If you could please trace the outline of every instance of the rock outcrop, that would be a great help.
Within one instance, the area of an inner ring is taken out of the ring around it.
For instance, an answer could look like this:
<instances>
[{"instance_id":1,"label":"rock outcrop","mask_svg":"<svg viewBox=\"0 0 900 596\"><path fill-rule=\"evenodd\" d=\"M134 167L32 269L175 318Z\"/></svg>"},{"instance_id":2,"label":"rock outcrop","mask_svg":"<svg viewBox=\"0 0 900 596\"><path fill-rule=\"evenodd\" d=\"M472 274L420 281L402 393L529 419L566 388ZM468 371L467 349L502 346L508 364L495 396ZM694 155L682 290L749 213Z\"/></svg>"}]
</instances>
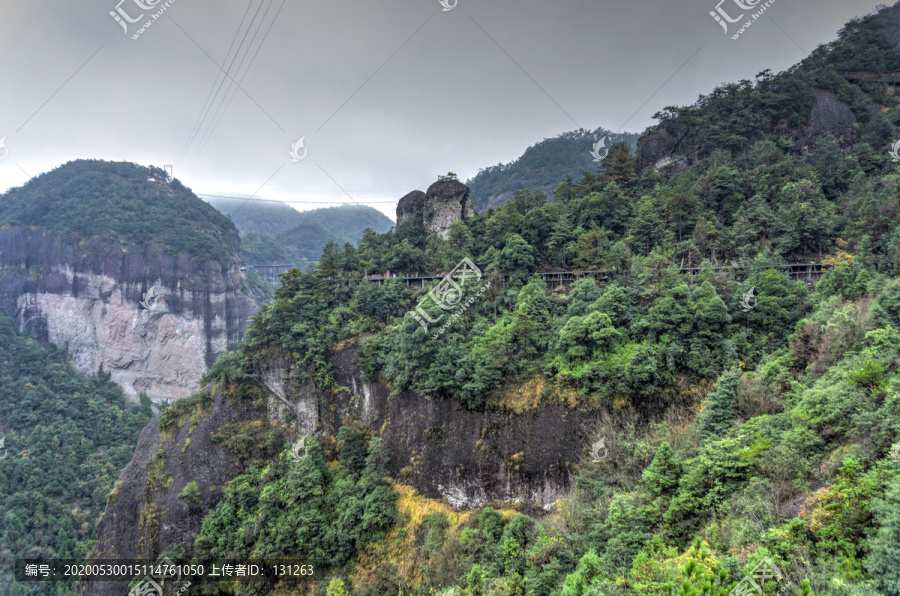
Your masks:
<instances>
[{"instance_id":1,"label":"rock outcrop","mask_svg":"<svg viewBox=\"0 0 900 596\"><path fill-rule=\"evenodd\" d=\"M857 119L849 105L841 100L832 92L821 90L816 90L816 98L810 115L806 134L800 138L801 148L804 153L814 148L817 141L831 133L836 140L844 153L848 153L859 140L859 132L857 128Z\"/></svg>"},{"instance_id":2,"label":"rock outcrop","mask_svg":"<svg viewBox=\"0 0 900 596\"><path fill-rule=\"evenodd\" d=\"M197 426L184 425L167 436L162 436L157 419L146 426L140 435L134 456L116 483L99 524L95 559L153 559L170 546L182 546L186 555L192 553L195 536L199 534L201 517L219 502L228 481L247 471L248 457L274 457L281 449L286 439L284 434L275 429L272 435L271 449L267 451L237 454L223 447L219 431L229 425L256 426L270 430L265 421L267 413L266 404L229 403L218 393L208 410L200 404L194 407L201 413ZM76 594L95 596L120 596L128 593L128 582L82 582L77 585ZM191 502L178 497L190 482L197 482L201 503ZM175 593L166 584L163 588L165 596L171 596Z\"/></svg>"},{"instance_id":3,"label":"rock outcrop","mask_svg":"<svg viewBox=\"0 0 900 596\"><path fill-rule=\"evenodd\" d=\"M418 190L414 190L400 199L397 206L396 217L398 227L404 223L411 220L421 222L423 217L426 194Z\"/></svg>"},{"instance_id":4,"label":"rock outcrop","mask_svg":"<svg viewBox=\"0 0 900 596\"><path fill-rule=\"evenodd\" d=\"M6 226L0 229L0 312L13 318L35 339L52 342L66 349L76 369L83 374L93 374L102 368L134 400L142 392L156 402L184 397L197 389L199 378L214 361L217 354L236 345L259 305L249 294L238 260L199 262L186 253L173 255L157 244L136 245L122 241L113 234L85 240L67 240L40 227Z\"/></svg>"},{"instance_id":5,"label":"rock outcrop","mask_svg":"<svg viewBox=\"0 0 900 596\"><path fill-rule=\"evenodd\" d=\"M398 227L407 221L413 220L420 223L426 235L438 234L446 236L452 223L470 218L476 214L470 188L455 179L442 179L430 186L426 192L414 191L404 196L397 205L397 223Z\"/></svg>"},{"instance_id":6,"label":"rock outcrop","mask_svg":"<svg viewBox=\"0 0 900 596\"><path fill-rule=\"evenodd\" d=\"M329 448L341 425L363 426L382 439L389 474L431 498L444 499L455 507L477 507L493 502L515 502L548 509L570 488L578 463L582 460L592 413L555 404L543 404L520 414L501 409L472 412L453 399L429 399L410 391L391 396L389 387L366 378L355 362L359 347L348 347L332 357L336 385L349 389L324 394L292 377L290 360L271 357L256 369L270 396L257 402L226 400L217 391L210 406L192 423L186 415L182 427L168 430L169 436L162 436L156 420L143 430L134 456L116 486L99 526L96 558L154 558L167 548L180 547L186 556L194 556L193 536L203 515L220 501L224 484L247 468L249 454L232 451L241 442L227 438L241 435L259 450L251 457L272 459L285 443L311 434ZM117 583L80 583L79 595L110 596L125 593ZM193 507L177 497L190 480L197 483L203 503Z\"/></svg>"},{"instance_id":7,"label":"rock outcrop","mask_svg":"<svg viewBox=\"0 0 900 596\"><path fill-rule=\"evenodd\" d=\"M661 123L656 130L642 139L639 144L639 172L651 167L659 171L665 170L672 175L683 172L694 162L709 156L717 147L706 145L708 131L676 118ZM791 137L800 152L805 153L812 150L819 139L830 133L834 136L843 152L847 154L859 139L856 117L849 105L841 100L833 92L816 89L807 125L798 130L783 130L781 134ZM752 140L743 153L748 154L752 147Z\"/></svg>"}]
</instances>

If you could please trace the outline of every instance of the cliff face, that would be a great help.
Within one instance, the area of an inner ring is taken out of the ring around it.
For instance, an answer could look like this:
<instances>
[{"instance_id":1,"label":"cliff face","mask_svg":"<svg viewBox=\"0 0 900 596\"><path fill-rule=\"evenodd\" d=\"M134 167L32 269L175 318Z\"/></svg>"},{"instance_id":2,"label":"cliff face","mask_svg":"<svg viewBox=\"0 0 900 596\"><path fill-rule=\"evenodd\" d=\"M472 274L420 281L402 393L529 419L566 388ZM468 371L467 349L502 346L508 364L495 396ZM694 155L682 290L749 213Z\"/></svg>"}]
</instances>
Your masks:
<instances>
[{"instance_id":1,"label":"cliff face","mask_svg":"<svg viewBox=\"0 0 900 596\"><path fill-rule=\"evenodd\" d=\"M0 229L0 311L13 318L34 338L66 347L76 369L86 375L102 369L134 399L143 391L154 401L184 397L197 389L199 377L210 367L217 353L229 349L242 339L244 329L259 306L254 299L243 292L248 291L238 261L197 261L188 254L170 255L161 245L125 243L112 234L81 241L67 240L40 227L6 226ZM140 304L148 290L147 303L149 310Z\"/></svg>"},{"instance_id":2,"label":"cliff face","mask_svg":"<svg viewBox=\"0 0 900 596\"><path fill-rule=\"evenodd\" d=\"M333 360L336 384L349 390L322 396L310 385L297 385L289 380L289 367L276 361L260 371L264 384L274 397L270 420L281 419L286 412L293 412L296 433L327 437L336 435L341 426L353 423L364 425L381 438L389 457L388 470L391 476L411 485L428 497L447 500L455 506L474 507L497 501L522 502L542 507L551 507L567 488L576 465L581 459L590 420L589 413L570 409L561 405L540 404L537 409L520 414L502 410L470 411L454 399L428 399L409 390L391 397L389 388L383 384L366 378L354 363L358 348L348 348L336 354Z\"/></svg>"},{"instance_id":3,"label":"cliff face","mask_svg":"<svg viewBox=\"0 0 900 596\"><path fill-rule=\"evenodd\" d=\"M476 214L472 198L471 191L467 186L456 180L440 180L429 187L427 192L413 191L404 196L398 203L397 212L397 226L407 221L413 220L420 223L426 235L439 234L446 236L453 222L468 219Z\"/></svg>"},{"instance_id":4,"label":"cliff face","mask_svg":"<svg viewBox=\"0 0 900 596\"><path fill-rule=\"evenodd\" d=\"M185 554L193 553L193 539L199 532L202 515L214 507L222 497L224 486L229 480L247 471L247 457L272 457L282 449L286 436L277 429L270 435L269 450L257 451L252 449L239 454L223 447L233 436L222 429L237 424L255 438L260 430L269 430L266 404L229 403L220 395L216 395L210 407L196 406L198 421L196 427L186 423L167 436L162 435L156 419L142 430L133 458L115 485L98 528L96 559L154 559L165 549L182 544ZM127 582L88 582L78 584L77 593L81 595L102 596L120 596L128 593ZM196 482L200 492L200 503L188 501L178 497L190 482ZM173 594L168 585L164 587L166 596ZM225 432L229 439L223 439L220 431Z\"/></svg>"},{"instance_id":5,"label":"cliff face","mask_svg":"<svg viewBox=\"0 0 900 596\"><path fill-rule=\"evenodd\" d=\"M453 222L467 219L475 215L474 205L469 187L456 180L437 181L429 187L426 193L424 208L424 221L425 231L428 236L436 233L446 236Z\"/></svg>"},{"instance_id":6,"label":"cliff face","mask_svg":"<svg viewBox=\"0 0 900 596\"><path fill-rule=\"evenodd\" d=\"M203 514L216 506L228 481L245 470L251 453L234 451L233 436L250 436L254 458L271 458L281 451L285 443L310 434L327 446L343 425L362 425L381 438L389 460L386 468L391 476L413 486L428 497L446 500L457 507L474 507L497 501L518 502L549 509L569 487L586 442L589 413L572 410L560 405L544 405L520 415L503 410L472 412L451 400L429 400L410 391L391 397L389 387L366 378L354 363L358 348L348 348L333 356L336 384L349 389L323 395L310 384L299 384L290 378L289 362L274 357L257 369L270 397L256 404L228 402L218 393L206 411L198 405L199 420L174 429L163 439L156 420L144 428L136 451L108 503L98 531L97 558L154 558L165 549L179 545L187 556L194 555L192 534L198 531ZM79 594L102 596L124 593L115 583L88 583L79 585ZM190 481L197 481L203 504L190 506L177 497Z\"/></svg>"},{"instance_id":7,"label":"cliff face","mask_svg":"<svg viewBox=\"0 0 900 596\"><path fill-rule=\"evenodd\" d=\"M660 170L667 168L672 173L682 173L695 161L708 157L716 147L706 145L707 131L676 118L662 123L655 130L640 141L639 160L638 166L640 171L650 167ZM830 133L834 136L845 155L859 139L856 117L848 104L842 101L832 92L816 89L807 125L800 130L781 132L786 136L790 136L799 150L805 153L812 150L818 140Z\"/></svg>"},{"instance_id":8,"label":"cliff face","mask_svg":"<svg viewBox=\"0 0 900 596\"><path fill-rule=\"evenodd\" d=\"M419 190L415 190L407 194L399 200L396 212L397 224L398 227L407 221L412 220L421 220L425 202L425 193Z\"/></svg>"}]
</instances>

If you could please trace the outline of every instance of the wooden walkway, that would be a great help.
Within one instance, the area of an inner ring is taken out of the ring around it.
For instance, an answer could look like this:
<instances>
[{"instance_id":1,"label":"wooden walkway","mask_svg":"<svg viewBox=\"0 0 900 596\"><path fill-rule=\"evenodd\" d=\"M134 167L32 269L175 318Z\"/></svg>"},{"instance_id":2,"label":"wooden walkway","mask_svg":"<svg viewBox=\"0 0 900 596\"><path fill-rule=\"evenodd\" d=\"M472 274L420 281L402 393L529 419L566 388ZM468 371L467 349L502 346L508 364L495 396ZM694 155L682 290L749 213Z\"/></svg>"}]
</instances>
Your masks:
<instances>
[{"instance_id":1,"label":"wooden walkway","mask_svg":"<svg viewBox=\"0 0 900 596\"><path fill-rule=\"evenodd\" d=\"M573 271L555 271L553 272L539 272L540 277L549 287L568 286L581 278L608 279L610 272L602 271L596 272L592 271L577 273ZM373 274L363 279L380 283L389 279L400 278L404 279L408 287L420 288L446 277L446 273L431 274L418 272L407 272L400 274ZM822 263L792 263L785 266L785 271L791 279L815 283L830 266ZM278 275L288 271L296 266L285 264L275 265L249 265L261 276L271 283L278 285L279 281ZM690 268L682 267L679 272L686 275L698 275L702 269L698 267ZM711 269L715 272L720 272L739 269L733 266L718 266ZM346 279L347 284L357 283L364 278ZM503 282L507 281L508 276L503 275Z\"/></svg>"}]
</instances>

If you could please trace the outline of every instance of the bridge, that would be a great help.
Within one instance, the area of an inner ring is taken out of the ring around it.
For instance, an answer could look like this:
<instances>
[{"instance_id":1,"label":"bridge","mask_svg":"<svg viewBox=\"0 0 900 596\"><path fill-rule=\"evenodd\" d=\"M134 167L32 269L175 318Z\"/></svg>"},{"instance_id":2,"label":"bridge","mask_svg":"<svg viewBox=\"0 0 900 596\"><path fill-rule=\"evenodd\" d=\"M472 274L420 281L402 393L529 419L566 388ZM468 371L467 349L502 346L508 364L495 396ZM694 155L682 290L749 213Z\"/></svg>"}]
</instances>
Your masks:
<instances>
[{"instance_id":1,"label":"bridge","mask_svg":"<svg viewBox=\"0 0 900 596\"><path fill-rule=\"evenodd\" d=\"M280 282L279 275L287 272L294 267L300 269L306 265L275 264L277 265L248 265L264 279L277 287L280 286Z\"/></svg>"},{"instance_id":2,"label":"bridge","mask_svg":"<svg viewBox=\"0 0 900 596\"><path fill-rule=\"evenodd\" d=\"M409 288L424 288L426 285L445 278L447 273L430 274L418 272L393 273L389 271L383 274L373 274L364 278L348 279L344 280L349 284L356 283L364 279L383 284L386 280L399 278L403 279ZM583 278L602 280L609 278L610 271L554 271L550 272L537 272L549 287L568 286ZM816 282L830 266L823 263L790 263L785 266L784 270L791 279L804 281L810 285ZM299 266L284 264L275 265L249 265L263 278L277 286L281 283L277 276ZM679 272L686 275L697 275L703 270L698 267L680 267ZM730 266L715 266L710 269L716 273L740 269L735 263ZM503 284L509 279L505 274L502 278Z\"/></svg>"}]
</instances>

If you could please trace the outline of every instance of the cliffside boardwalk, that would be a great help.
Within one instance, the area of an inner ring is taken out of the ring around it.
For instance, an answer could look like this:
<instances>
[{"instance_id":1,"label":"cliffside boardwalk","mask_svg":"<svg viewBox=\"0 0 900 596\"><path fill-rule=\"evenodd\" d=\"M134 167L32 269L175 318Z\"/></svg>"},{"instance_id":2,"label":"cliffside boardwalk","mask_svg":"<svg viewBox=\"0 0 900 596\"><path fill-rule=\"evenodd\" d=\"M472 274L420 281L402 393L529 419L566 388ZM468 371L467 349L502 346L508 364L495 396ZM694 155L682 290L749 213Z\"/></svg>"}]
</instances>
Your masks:
<instances>
[{"instance_id":1,"label":"cliffside boardwalk","mask_svg":"<svg viewBox=\"0 0 900 596\"><path fill-rule=\"evenodd\" d=\"M408 287L421 287L445 277L446 273L431 274L416 272L409 272L393 274L388 272L384 274L372 274L362 278L349 279L343 280L350 284L365 280L381 283L389 279L398 278L404 279ZM570 270L566 271L538 272L544 282L550 287L569 286L579 279L590 277L600 280L608 279L609 273L604 271L598 272L591 271L579 272ZM803 281L814 285L831 266L824 263L791 263L784 266L785 271L791 279ZM250 265L254 270L271 283L277 284L279 275L287 272L295 266L287 264L277 264L275 265ZM686 275L698 275L702 269L698 267L688 268L682 267L679 272ZM738 269L734 267L718 266L711 269L715 272L719 272ZM508 280L508 276L503 274L502 279L504 283Z\"/></svg>"}]
</instances>

